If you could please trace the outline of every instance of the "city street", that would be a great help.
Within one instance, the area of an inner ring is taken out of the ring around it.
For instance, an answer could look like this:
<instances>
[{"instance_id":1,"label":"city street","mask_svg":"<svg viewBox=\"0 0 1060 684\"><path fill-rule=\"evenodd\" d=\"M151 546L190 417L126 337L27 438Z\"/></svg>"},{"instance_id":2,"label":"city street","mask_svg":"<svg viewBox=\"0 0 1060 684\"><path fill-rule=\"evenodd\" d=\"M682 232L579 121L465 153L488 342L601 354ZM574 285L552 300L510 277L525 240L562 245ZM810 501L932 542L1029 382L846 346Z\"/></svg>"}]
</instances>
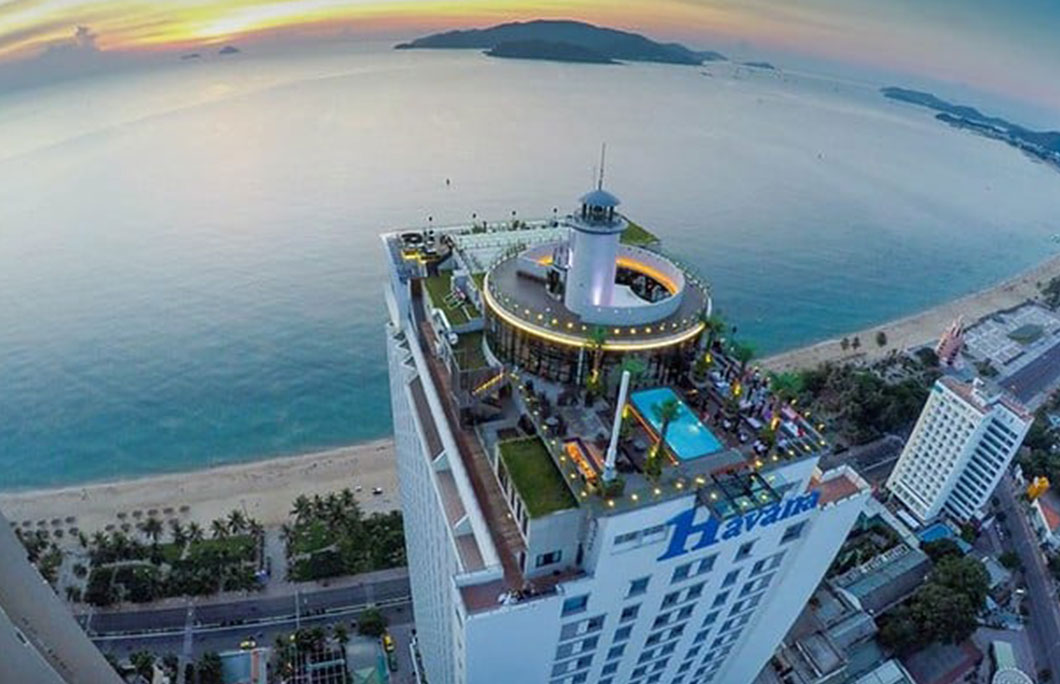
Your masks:
<instances>
[{"instance_id":1,"label":"city street","mask_svg":"<svg viewBox=\"0 0 1060 684\"><path fill-rule=\"evenodd\" d=\"M245 639L252 638L264 646L271 646L278 635L290 633L301 627L323 626L342 623L353 629L359 614L368 607L377 607L393 627L399 650L399 663L405 666L404 676L409 674L411 666L407 656L409 636L412 625L412 608L407 575L403 568L357 578L338 587L307 585L288 596L256 596L225 601L211 598L163 608L136 608L79 615L78 619L101 650L123 658L139 650L148 650L160 656L170 653L182 656L185 661L196 659L205 652L233 650Z\"/></svg>"},{"instance_id":2,"label":"city street","mask_svg":"<svg viewBox=\"0 0 1060 684\"><path fill-rule=\"evenodd\" d=\"M1039 668L1049 667L1055 677L1060 675L1060 609L1054 588L1054 583L1045 563L1036 538L1022 508L1016 499L1010 478L1006 475L996 489L1012 533L1012 541L1025 569L1024 573L1028 587L1030 611L1028 626Z\"/></svg>"}]
</instances>

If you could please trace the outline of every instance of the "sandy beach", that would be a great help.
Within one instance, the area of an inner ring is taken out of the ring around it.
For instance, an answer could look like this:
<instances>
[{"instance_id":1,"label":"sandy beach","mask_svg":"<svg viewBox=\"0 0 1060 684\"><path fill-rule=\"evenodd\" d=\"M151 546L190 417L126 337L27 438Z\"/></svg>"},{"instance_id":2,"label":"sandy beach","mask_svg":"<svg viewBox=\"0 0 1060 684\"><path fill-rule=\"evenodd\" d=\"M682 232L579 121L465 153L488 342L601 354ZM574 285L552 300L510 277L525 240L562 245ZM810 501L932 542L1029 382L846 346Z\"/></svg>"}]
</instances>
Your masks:
<instances>
[{"instance_id":1,"label":"sandy beach","mask_svg":"<svg viewBox=\"0 0 1060 684\"><path fill-rule=\"evenodd\" d=\"M366 513L399 509L393 442L387 439L322 452L209 469L115 482L18 493L0 493L0 511L22 529L63 529L68 540L71 527L86 532L120 529L123 523L134 524L149 515L207 525L237 507L268 527L286 523L292 501L300 494L322 494L348 487L354 490ZM1060 256L1056 256L1029 270L994 286L907 317L847 335L848 339L859 336L862 348L842 350L839 337L763 359L760 365L771 370L810 368L828 361L873 361L893 352L932 342L960 315L969 324L983 316L1038 297L1038 285L1060 274ZM886 346L876 344L876 333L882 330L888 336ZM384 490L379 496L371 493L376 487Z\"/></svg>"},{"instance_id":2,"label":"sandy beach","mask_svg":"<svg viewBox=\"0 0 1060 684\"><path fill-rule=\"evenodd\" d=\"M324 494L347 487L353 490L366 513L399 509L393 444L392 440L380 440L317 453L123 481L27 492L0 493L0 509L8 519L23 529L63 529L68 541L70 527L90 534L98 530L119 529L123 522L134 524L150 514L166 520L175 518L186 524L194 520L207 529L211 520L225 515L234 508L242 510L265 526L275 526L286 522L293 500L300 494ZM376 487L383 489L382 495L371 494Z\"/></svg>"},{"instance_id":3,"label":"sandy beach","mask_svg":"<svg viewBox=\"0 0 1060 684\"><path fill-rule=\"evenodd\" d=\"M860 338L860 349L842 350L840 338L834 338L765 358L759 363L762 367L775 371L813 368L825 362L863 361L871 362L884 357L895 350L901 351L928 343L934 343L958 316L963 316L965 324L969 325L985 315L1021 304L1039 296L1039 283L1045 284L1052 278L1060 275L1060 254L1021 274L990 287L912 315L874 327L849 333L846 337L851 341L856 336ZM888 342L882 347L875 342L879 331L884 331Z\"/></svg>"}]
</instances>

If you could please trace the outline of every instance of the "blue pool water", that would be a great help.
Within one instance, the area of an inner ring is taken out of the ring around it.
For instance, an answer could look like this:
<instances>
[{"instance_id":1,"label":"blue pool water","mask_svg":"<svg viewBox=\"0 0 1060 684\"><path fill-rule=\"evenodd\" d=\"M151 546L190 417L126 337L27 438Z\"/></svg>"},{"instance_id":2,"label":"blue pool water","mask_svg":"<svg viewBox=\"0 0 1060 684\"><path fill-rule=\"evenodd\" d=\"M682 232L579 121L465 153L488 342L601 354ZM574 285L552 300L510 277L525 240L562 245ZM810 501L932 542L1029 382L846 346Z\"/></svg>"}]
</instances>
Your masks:
<instances>
[{"instance_id":1,"label":"blue pool water","mask_svg":"<svg viewBox=\"0 0 1060 684\"><path fill-rule=\"evenodd\" d=\"M651 426L658 433L661 428L661 424L656 414L655 407L672 398L680 403L681 409L676 419L672 421L667 432L667 443L678 458L683 461L692 460L722 450L723 446L713 434L677 396L671 388L666 387L635 391L630 398L630 402L636 410Z\"/></svg>"}]
</instances>

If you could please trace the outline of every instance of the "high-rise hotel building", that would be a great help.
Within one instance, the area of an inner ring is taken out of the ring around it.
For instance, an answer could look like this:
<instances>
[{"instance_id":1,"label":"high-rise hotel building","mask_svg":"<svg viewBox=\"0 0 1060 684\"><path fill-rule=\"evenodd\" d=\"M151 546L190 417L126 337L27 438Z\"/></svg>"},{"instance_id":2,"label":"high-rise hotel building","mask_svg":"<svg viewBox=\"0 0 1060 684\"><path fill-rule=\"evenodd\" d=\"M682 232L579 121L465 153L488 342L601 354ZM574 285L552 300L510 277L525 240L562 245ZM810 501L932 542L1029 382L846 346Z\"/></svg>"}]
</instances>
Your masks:
<instances>
[{"instance_id":1,"label":"high-rise hotel building","mask_svg":"<svg viewBox=\"0 0 1060 684\"><path fill-rule=\"evenodd\" d=\"M922 524L945 513L963 523L979 517L1003 474L1017 452L1033 421L1033 415L1015 399L998 390L989 391L981 380L968 383L946 376L937 381L887 483L887 487Z\"/></svg>"},{"instance_id":2,"label":"high-rise hotel building","mask_svg":"<svg viewBox=\"0 0 1060 684\"><path fill-rule=\"evenodd\" d=\"M809 419L771 395L765 376L729 357L704 321L712 306L706 284L618 214L616 197L599 188L583 197L577 213L553 220L396 232L382 236L389 265L387 346L397 458L419 649L430 684L635 684L748 683L755 678L814 590L862 508L870 488L847 467L823 472L816 465L826 443Z\"/></svg>"},{"instance_id":3,"label":"high-rise hotel building","mask_svg":"<svg viewBox=\"0 0 1060 684\"><path fill-rule=\"evenodd\" d=\"M85 634L65 605L27 559L25 548L13 532L6 518L0 514L0 682L43 684L118 684L122 681Z\"/></svg>"}]
</instances>

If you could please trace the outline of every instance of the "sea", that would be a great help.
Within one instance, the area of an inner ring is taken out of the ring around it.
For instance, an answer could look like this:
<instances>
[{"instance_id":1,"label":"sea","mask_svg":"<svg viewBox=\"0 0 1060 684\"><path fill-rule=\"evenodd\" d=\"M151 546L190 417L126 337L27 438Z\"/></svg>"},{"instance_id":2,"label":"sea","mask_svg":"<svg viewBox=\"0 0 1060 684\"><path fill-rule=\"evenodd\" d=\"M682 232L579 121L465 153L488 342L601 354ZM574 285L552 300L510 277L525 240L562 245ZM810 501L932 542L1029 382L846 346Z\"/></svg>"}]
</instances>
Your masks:
<instances>
[{"instance_id":1,"label":"sea","mask_svg":"<svg viewBox=\"0 0 1060 684\"><path fill-rule=\"evenodd\" d=\"M938 123L929 111L884 99L873 84L721 64L700 67L642 64L610 66L498 60L472 51L395 51L384 46L336 45L313 51L203 58L0 94L0 489L15 490L132 477L313 451L384 437L391 431L383 336L383 230L484 218L542 217L570 210L595 181L602 143L608 144L604 184L623 200L622 210L657 234L711 283L717 306L762 356L902 316L995 283L1053 255L1060 226L1060 174L1006 146Z\"/></svg>"}]
</instances>

